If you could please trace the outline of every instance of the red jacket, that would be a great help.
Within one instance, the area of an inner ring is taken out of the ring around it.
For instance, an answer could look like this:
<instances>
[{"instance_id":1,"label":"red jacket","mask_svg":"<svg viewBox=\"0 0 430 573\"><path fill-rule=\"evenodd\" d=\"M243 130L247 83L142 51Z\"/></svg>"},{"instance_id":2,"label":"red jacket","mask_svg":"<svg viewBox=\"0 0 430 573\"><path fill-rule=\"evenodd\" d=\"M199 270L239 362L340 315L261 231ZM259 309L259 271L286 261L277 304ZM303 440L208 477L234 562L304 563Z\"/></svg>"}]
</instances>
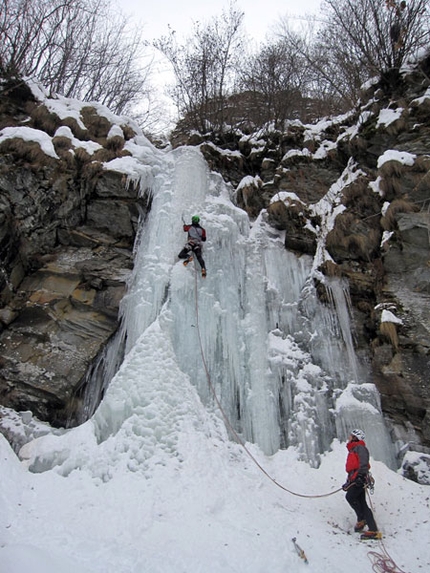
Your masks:
<instances>
[{"instance_id":1,"label":"red jacket","mask_svg":"<svg viewBox=\"0 0 430 573\"><path fill-rule=\"evenodd\" d=\"M348 475L348 481L355 481L359 475L365 477L370 469L369 456L369 452L364 441L360 440L361 441L351 441L347 443L348 454L345 468Z\"/></svg>"}]
</instances>

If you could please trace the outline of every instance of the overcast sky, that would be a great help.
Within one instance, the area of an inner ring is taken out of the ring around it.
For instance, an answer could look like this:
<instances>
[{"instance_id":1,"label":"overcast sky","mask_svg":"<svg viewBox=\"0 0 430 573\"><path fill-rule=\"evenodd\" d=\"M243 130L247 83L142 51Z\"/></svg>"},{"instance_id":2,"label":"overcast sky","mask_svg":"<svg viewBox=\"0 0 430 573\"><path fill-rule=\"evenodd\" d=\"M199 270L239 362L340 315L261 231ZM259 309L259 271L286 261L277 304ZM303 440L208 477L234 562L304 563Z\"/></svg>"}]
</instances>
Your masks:
<instances>
[{"instance_id":1,"label":"overcast sky","mask_svg":"<svg viewBox=\"0 0 430 573\"><path fill-rule=\"evenodd\" d=\"M181 36L186 36L192 32L193 21L207 21L213 16L220 15L223 9L228 8L229 0L215 0L211 2L204 0L114 0L124 13L130 14L143 24L145 39L152 40L168 33L168 24ZM244 24L246 30L251 37L258 41L263 40L270 26L281 16L287 14L291 16L301 16L307 14L317 14L322 0L237 0L237 6L245 13Z\"/></svg>"},{"instance_id":2,"label":"overcast sky","mask_svg":"<svg viewBox=\"0 0 430 573\"><path fill-rule=\"evenodd\" d=\"M117 6L124 14L131 16L133 23L142 25L142 37L151 43L155 39L168 34L168 25L177 32L179 44L193 33L193 23L197 21L208 22L212 17L221 15L223 10L228 10L229 0L214 0L210 3L206 0L113 0L113 4ZM300 17L310 14L318 15L322 0L237 0L236 4L238 8L244 12L244 28L250 39L258 43L264 40L267 34L281 16L291 16L291 24L301 25ZM174 80L170 65L157 50L150 50L153 54L151 80L158 92L157 100L164 103L165 108L162 113L158 128L152 127L155 131L160 130L165 132L166 126L171 126L177 121L177 110L171 99L167 95L167 86L172 85Z\"/></svg>"}]
</instances>

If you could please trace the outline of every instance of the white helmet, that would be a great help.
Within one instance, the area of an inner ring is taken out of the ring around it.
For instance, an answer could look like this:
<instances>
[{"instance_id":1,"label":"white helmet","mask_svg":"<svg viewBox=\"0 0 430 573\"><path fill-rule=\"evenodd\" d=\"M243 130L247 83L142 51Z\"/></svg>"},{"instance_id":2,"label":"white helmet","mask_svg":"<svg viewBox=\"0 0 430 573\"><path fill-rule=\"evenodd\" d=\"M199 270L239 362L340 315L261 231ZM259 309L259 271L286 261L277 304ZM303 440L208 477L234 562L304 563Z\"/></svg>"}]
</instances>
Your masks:
<instances>
[{"instance_id":1,"label":"white helmet","mask_svg":"<svg viewBox=\"0 0 430 573\"><path fill-rule=\"evenodd\" d=\"M360 429L355 429L351 431L351 435L355 437L359 440L365 441L365 432Z\"/></svg>"}]
</instances>

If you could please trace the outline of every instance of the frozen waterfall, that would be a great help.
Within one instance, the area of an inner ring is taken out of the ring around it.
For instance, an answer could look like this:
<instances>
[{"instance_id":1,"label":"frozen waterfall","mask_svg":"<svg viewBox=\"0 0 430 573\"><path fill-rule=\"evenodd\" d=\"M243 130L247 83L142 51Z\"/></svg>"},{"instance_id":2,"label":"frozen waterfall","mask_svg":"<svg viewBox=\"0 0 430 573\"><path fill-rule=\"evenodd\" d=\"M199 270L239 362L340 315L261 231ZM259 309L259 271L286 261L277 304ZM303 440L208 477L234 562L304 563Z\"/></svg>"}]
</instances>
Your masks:
<instances>
[{"instance_id":1,"label":"frozen waterfall","mask_svg":"<svg viewBox=\"0 0 430 573\"><path fill-rule=\"evenodd\" d=\"M393 448L381 414L378 393L354 354L347 286L332 279L327 286L333 304L324 306L318 299L312 281L313 258L306 256L299 257L285 250L283 233L268 226L265 211L252 224L245 212L234 205L231 191L218 174L211 173L198 149L184 147L168 153L154 166L151 210L142 224L133 277L122 306L126 345L124 361L93 417L83 425L70 431L80 433L83 446L79 452L71 452L67 445L67 435L46 438L43 446L31 446L26 453L34 472L57 466L64 475L76 467L89 467L105 479L107 470L103 465L103 449L115 450L115 434L129 435L129 448L116 453L119 465L126 456L129 469L144 467L147 455L177 455L180 428L191 423L204 432L205 420L200 407L213 414L222 430L221 417L211 393L202 359L203 354L213 386L226 415L243 440L256 443L267 455L292 445L310 465L318 466L320 454L327 450L335 437L343 440L355 425L364 428L372 456L394 468ZM176 257L187 237L182 228L182 216L188 222L194 213L199 214L208 236L203 252L208 272L204 280L192 262L186 269Z\"/></svg>"}]
</instances>

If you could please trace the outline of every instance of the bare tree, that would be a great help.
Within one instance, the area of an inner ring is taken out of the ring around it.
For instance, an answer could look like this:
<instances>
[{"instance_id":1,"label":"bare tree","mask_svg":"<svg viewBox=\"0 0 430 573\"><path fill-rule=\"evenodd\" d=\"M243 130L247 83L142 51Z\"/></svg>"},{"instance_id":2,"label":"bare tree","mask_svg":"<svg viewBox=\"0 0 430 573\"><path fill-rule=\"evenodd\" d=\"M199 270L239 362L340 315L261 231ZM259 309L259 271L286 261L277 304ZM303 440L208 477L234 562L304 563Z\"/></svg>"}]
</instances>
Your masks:
<instances>
[{"instance_id":1,"label":"bare tree","mask_svg":"<svg viewBox=\"0 0 430 573\"><path fill-rule=\"evenodd\" d=\"M352 108L357 102L361 86L375 73L370 73L368 68L363 65L362 58L355 47L348 44L342 36L329 23L319 28L311 43L307 45L302 44L312 77L312 90L311 97L318 99L323 102L323 109L330 113L334 110L342 112Z\"/></svg>"},{"instance_id":2,"label":"bare tree","mask_svg":"<svg viewBox=\"0 0 430 573\"><path fill-rule=\"evenodd\" d=\"M331 42L335 35L343 40L345 46L353 52L370 74L376 74L391 68L399 68L407 58L419 49L428 45L429 41L429 0L382 0L323 0L332 33L328 36Z\"/></svg>"},{"instance_id":3,"label":"bare tree","mask_svg":"<svg viewBox=\"0 0 430 573\"><path fill-rule=\"evenodd\" d=\"M300 111L300 118L306 121L315 119L319 117L348 109L356 100L349 97L349 84L345 77L341 76L340 71L330 48L321 42L321 30L329 26L326 20L312 16L306 17L303 21L300 31L290 27L290 18L286 16L280 19L277 30L277 35L287 47L288 53L293 54L299 68L302 103Z\"/></svg>"},{"instance_id":4,"label":"bare tree","mask_svg":"<svg viewBox=\"0 0 430 573\"><path fill-rule=\"evenodd\" d=\"M262 125L268 122L274 122L275 128L282 128L286 119L302 116L304 111L302 107L307 90L307 85L309 77L305 58L285 38L272 43L267 43L262 46L258 53L252 55L248 60L241 73L242 82L241 87L252 94L253 101L252 112L258 125Z\"/></svg>"},{"instance_id":5,"label":"bare tree","mask_svg":"<svg viewBox=\"0 0 430 573\"><path fill-rule=\"evenodd\" d=\"M293 33L289 30L286 21L282 22L281 34L307 62L312 78L313 93L319 98L325 100L325 107L343 111L354 106L359 97L361 86L370 78L384 73L390 70L398 70L405 61L419 50L428 46L430 38L429 25L430 20L429 7L429 0L360 0L323 0L323 19L314 34L308 35Z\"/></svg>"},{"instance_id":6,"label":"bare tree","mask_svg":"<svg viewBox=\"0 0 430 573\"><path fill-rule=\"evenodd\" d=\"M109 106L117 113L125 112L142 96L148 84L149 67L143 68L139 62L144 44L138 31L130 31L127 19L120 15L114 16L110 8L110 0L3 0L0 16L0 70L3 74L35 77L53 92L87 101L96 100Z\"/></svg>"},{"instance_id":7,"label":"bare tree","mask_svg":"<svg viewBox=\"0 0 430 573\"><path fill-rule=\"evenodd\" d=\"M178 44L175 31L170 29L169 36L161 38L155 42L155 47L160 50L172 65L176 83L172 91L172 95L181 113L186 116L191 126L202 131L209 129L222 133L224 125L226 100L234 84L234 75L237 68L235 62L240 52L241 40L241 29L243 14L235 8L234 2L230 2L228 11L213 19L209 24L203 25L197 22L194 26L194 34L182 44Z\"/></svg>"}]
</instances>

